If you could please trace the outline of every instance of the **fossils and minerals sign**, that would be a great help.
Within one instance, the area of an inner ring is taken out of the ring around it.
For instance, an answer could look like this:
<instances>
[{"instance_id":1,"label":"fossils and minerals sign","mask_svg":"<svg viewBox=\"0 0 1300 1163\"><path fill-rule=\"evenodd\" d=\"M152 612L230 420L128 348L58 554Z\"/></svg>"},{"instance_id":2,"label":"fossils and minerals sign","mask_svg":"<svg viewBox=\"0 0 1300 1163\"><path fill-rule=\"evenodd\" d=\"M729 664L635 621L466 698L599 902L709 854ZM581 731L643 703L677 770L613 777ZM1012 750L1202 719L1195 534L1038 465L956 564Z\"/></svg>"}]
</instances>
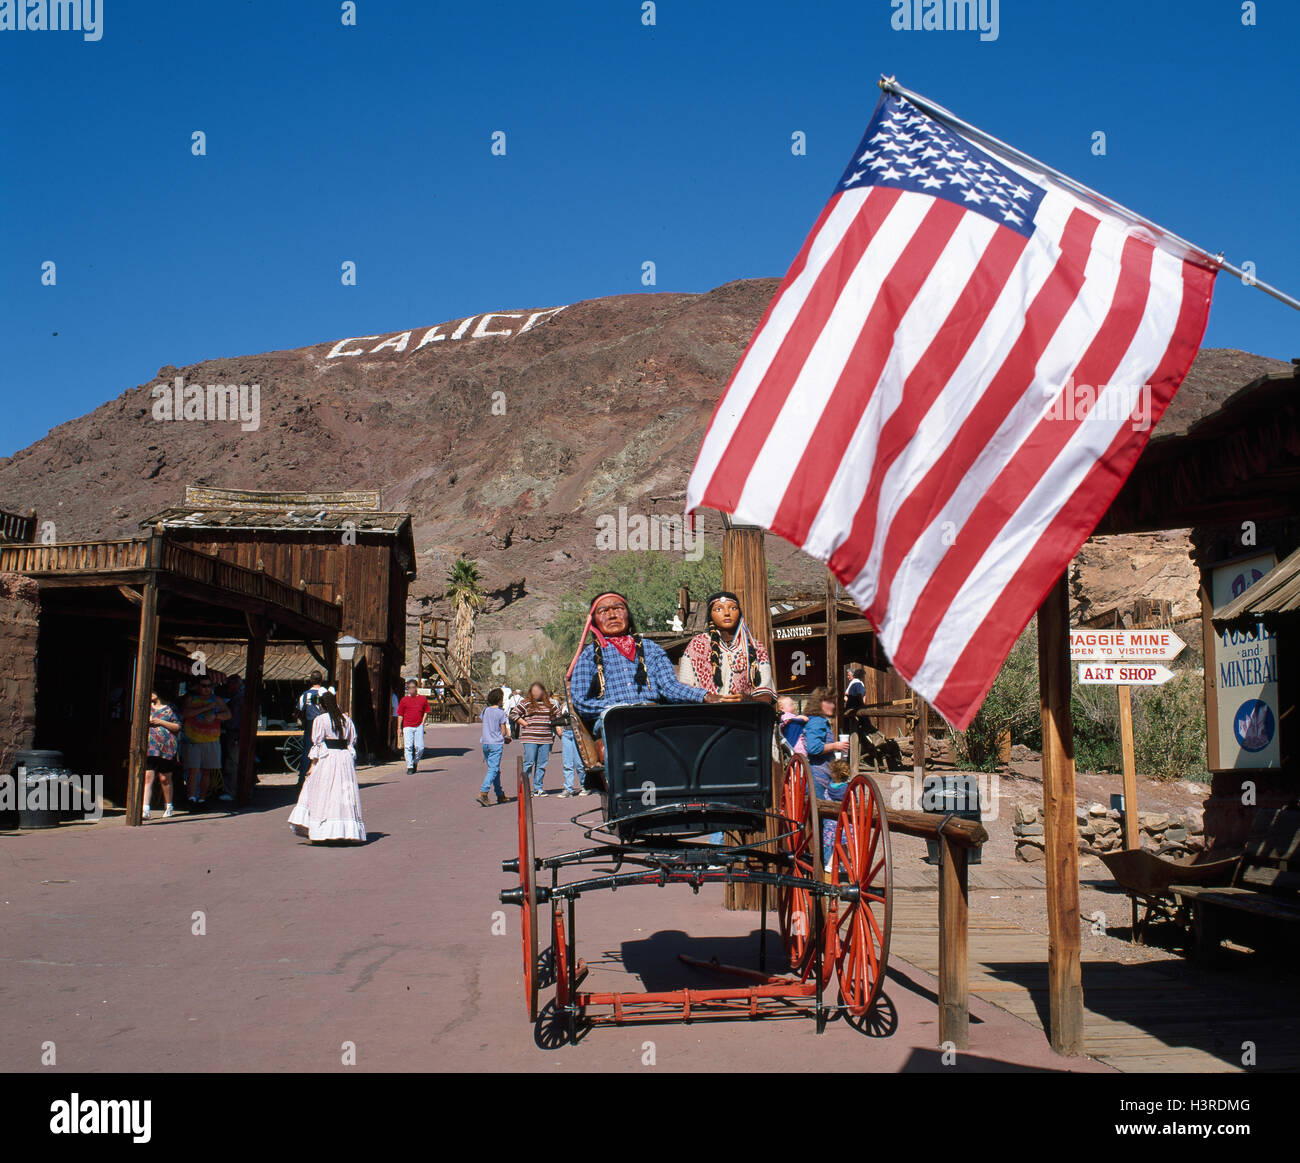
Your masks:
<instances>
[{"instance_id":1,"label":"fossils and minerals sign","mask_svg":"<svg viewBox=\"0 0 1300 1163\"><path fill-rule=\"evenodd\" d=\"M1275 633L1260 623L1247 627L1232 627L1214 632L1205 666L1212 667L1217 731L1209 766L1211 770L1270 768L1281 766L1277 730L1280 714L1277 675L1277 641ZM1276 555L1271 553L1219 565L1210 571L1211 600L1215 609L1222 608L1256 583L1276 565Z\"/></svg>"}]
</instances>

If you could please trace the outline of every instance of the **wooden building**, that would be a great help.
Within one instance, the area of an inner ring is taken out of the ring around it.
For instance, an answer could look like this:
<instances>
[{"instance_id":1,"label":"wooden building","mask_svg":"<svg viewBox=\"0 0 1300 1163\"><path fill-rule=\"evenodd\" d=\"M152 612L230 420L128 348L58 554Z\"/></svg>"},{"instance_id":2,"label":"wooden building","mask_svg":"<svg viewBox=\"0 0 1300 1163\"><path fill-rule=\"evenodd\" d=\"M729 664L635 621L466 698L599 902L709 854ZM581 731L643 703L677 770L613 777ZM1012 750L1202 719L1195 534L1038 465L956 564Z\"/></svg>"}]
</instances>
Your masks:
<instances>
[{"instance_id":1,"label":"wooden building","mask_svg":"<svg viewBox=\"0 0 1300 1163\"><path fill-rule=\"evenodd\" d=\"M21 577L39 590L29 668L35 667L33 741L23 745L63 752L66 766L80 775L102 775L104 798L111 803L127 803L127 823L139 824L151 689L170 694L172 680L192 677L189 656L179 644L201 633L248 643L247 687L241 723L238 798L244 804L251 794L262 659L267 642L310 642L321 648L337 640L341 625L341 607L260 571L244 568L177 543L157 530L146 537L95 542L0 544L0 577Z\"/></svg>"},{"instance_id":2,"label":"wooden building","mask_svg":"<svg viewBox=\"0 0 1300 1163\"><path fill-rule=\"evenodd\" d=\"M1264 600L1286 575L1271 572L1300 548L1300 362L1292 375L1260 375L1201 415L1161 425L1097 529L1097 534L1192 528L1192 555L1201 575L1208 766L1213 791L1204 808L1207 845L1230 849L1245 841L1254 807L1280 806L1295 801L1299 766L1294 623L1284 606L1276 610ZM1233 739L1241 724L1255 715L1257 738Z\"/></svg>"},{"instance_id":3,"label":"wooden building","mask_svg":"<svg viewBox=\"0 0 1300 1163\"><path fill-rule=\"evenodd\" d=\"M141 527L162 529L171 540L251 570L259 571L342 608L342 633L361 640L349 675L337 674L333 650L319 651L308 641L277 659L278 676L304 681L313 669L336 677L342 696L350 693L361 753L376 755L388 749L391 694L400 688L406 649L406 607L409 584L415 575L415 555L410 514L383 511L380 492L257 492L189 486L182 505L171 507L143 522ZM213 638L195 641L192 647L221 658L224 669L240 672L240 643Z\"/></svg>"}]
</instances>

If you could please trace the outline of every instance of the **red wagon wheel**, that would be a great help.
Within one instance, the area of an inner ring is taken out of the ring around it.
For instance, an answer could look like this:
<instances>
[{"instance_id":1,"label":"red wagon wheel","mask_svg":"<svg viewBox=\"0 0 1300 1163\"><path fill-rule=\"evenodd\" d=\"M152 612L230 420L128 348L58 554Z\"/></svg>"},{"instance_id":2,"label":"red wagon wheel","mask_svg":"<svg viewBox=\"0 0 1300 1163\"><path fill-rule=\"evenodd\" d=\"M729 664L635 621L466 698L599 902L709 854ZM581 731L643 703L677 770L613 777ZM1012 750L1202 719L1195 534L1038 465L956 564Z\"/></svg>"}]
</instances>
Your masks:
<instances>
[{"instance_id":1,"label":"red wagon wheel","mask_svg":"<svg viewBox=\"0 0 1300 1163\"><path fill-rule=\"evenodd\" d=\"M815 879L822 877L821 827L816 804L815 790L806 758L797 754L786 765L782 787L780 814L790 823L782 825L782 832L790 832L780 841L781 849L793 857L792 874ZM780 933L791 967L795 972L804 973L810 963L813 946L814 912L819 905L808 889L783 887L778 890L777 910Z\"/></svg>"},{"instance_id":2,"label":"red wagon wheel","mask_svg":"<svg viewBox=\"0 0 1300 1163\"><path fill-rule=\"evenodd\" d=\"M538 1013L538 927L536 893L535 849L531 785L524 775L522 755L518 767L518 800L519 866L524 898L521 913L525 997L530 1021L536 1021Z\"/></svg>"},{"instance_id":3,"label":"red wagon wheel","mask_svg":"<svg viewBox=\"0 0 1300 1163\"><path fill-rule=\"evenodd\" d=\"M839 901L833 906L827 940L827 953L834 958L843 1003L851 1016L861 1017L869 1011L881 990L887 965L892 917L891 845L882 796L876 783L869 775L857 775L848 785L837 823L831 864L830 883L848 883L858 886L860 899L846 906Z\"/></svg>"}]
</instances>

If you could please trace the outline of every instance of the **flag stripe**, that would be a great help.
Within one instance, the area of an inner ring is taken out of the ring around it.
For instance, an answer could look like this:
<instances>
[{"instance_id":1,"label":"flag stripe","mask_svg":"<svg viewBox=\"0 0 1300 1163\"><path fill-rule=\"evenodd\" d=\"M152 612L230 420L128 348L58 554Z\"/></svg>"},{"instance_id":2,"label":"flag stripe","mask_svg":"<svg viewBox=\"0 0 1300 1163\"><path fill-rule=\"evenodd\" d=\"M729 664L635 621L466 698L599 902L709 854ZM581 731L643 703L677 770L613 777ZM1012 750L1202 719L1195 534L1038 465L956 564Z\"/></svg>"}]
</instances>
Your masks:
<instances>
[{"instance_id":1,"label":"flag stripe","mask_svg":"<svg viewBox=\"0 0 1300 1163\"><path fill-rule=\"evenodd\" d=\"M826 501L810 522L798 522L792 512L787 522L775 521L771 528L815 555L834 553L834 528L846 513L850 517L867 492L878 492L880 479L906 448L915 432L915 418L930 409L993 311L1024 250L1026 241L1020 234L995 229L965 285L947 279L958 293L938 324L917 362L908 370L894 408L882 422L878 414L869 409L858 426L845 456L825 461L826 471L835 473L826 486ZM846 429L853 419L849 414L842 421Z\"/></svg>"},{"instance_id":2,"label":"flag stripe","mask_svg":"<svg viewBox=\"0 0 1300 1163\"><path fill-rule=\"evenodd\" d=\"M1096 219L1077 211L1068 220L1062 238L1060 256L1052 272L1025 315L1024 325L1006 358L978 397L951 441L931 458L933 466L919 485L911 491L889 523L897 528L915 530L927 527L930 517L961 482L965 473L993 437L1009 405L1022 394L1033 377L1035 365L1076 298L1084 281L1084 271L1089 247L1098 224ZM841 577L854 577L862 571L875 538L876 497L870 493L859 506L845 550L831 558L831 565ZM882 584L870 606L875 618L881 618L888 595L888 566L878 568Z\"/></svg>"},{"instance_id":3,"label":"flag stripe","mask_svg":"<svg viewBox=\"0 0 1300 1163\"><path fill-rule=\"evenodd\" d=\"M824 231L811 251L810 262L796 282L803 284L784 307L791 319L779 341L750 352L732 384L744 400L726 401L728 408L743 408L712 472L712 496L728 509L738 503L754 460L789 393L794 377L806 362L821 331L816 322L830 315L836 300L878 228L902 196L897 191L873 191L864 199L851 195L842 195L842 206L860 202L860 209L847 213L843 233L836 233L842 222L833 214L832 229Z\"/></svg>"},{"instance_id":4,"label":"flag stripe","mask_svg":"<svg viewBox=\"0 0 1300 1163\"><path fill-rule=\"evenodd\" d=\"M826 496L864 409L870 406L879 377L894 346L894 331L908 312L959 224L967 217L959 207L943 201L936 201L889 274L892 294L875 298L853 348L811 434L780 504L768 523L797 544L805 541L818 499ZM807 512L807 520L799 521L799 512Z\"/></svg>"},{"instance_id":5,"label":"flag stripe","mask_svg":"<svg viewBox=\"0 0 1300 1163\"><path fill-rule=\"evenodd\" d=\"M717 461L706 461L706 452L712 448L722 449L731 435L727 425L744 410L747 400L741 400L741 390L733 390L748 362L760 349L775 345L771 338L788 325L782 314L797 312L797 303L802 301L801 289L807 281L804 277L809 256L835 211L839 210L840 230L846 229L852 215L846 206L857 207L870 193L866 192L832 199L824 206L792 265L769 304L745 353L741 356L706 430L696 468L707 464L711 472ZM688 502L688 512L694 507Z\"/></svg>"},{"instance_id":6,"label":"flag stripe","mask_svg":"<svg viewBox=\"0 0 1300 1163\"><path fill-rule=\"evenodd\" d=\"M963 706L979 706L997 676L979 664L999 638L1015 641L1062 572L1062 561L1068 564L1117 495L1149 439L1149 429L1140 441L1133 441L1131 431L1121 426L1103 455L1095 463L1043 536L1037 539L1031 551L956 658L948 678L933 702L951 722L961 720ZM1195 358L1208 318L1214 273L1193 263L1180 261L1182 294L1172 336L1151 379L1153 390L1151 429L1157 424Z\"/></svg>"},{"instance_id":7,"label":"flag stripe","mask_svg":"<svg viewBox=\"0 0 1300 1163\"><path fill-rule=\"evenodd\" d=\"M891 657L899 664L915 669L921 665L939 622L968 578L1029 493L1049 469L1080 422L1048 414L1040 418L1025 440L1004 458L1001 471L978 500L913 604L904 602L906 622ZM1097 385L1108 383L1132 341L1146 308L1153 248L1143 240L1131 236L1125 242L1118 285L1109 312L1073 375L1082 383ZM896 524L889 537L896 554L904 550ZM1030 408L1042 408L1045 401L1031 393ZM886 549L884 571L891 576L890 551ZM1062 386L1061 396L1070 388Z\"/></svg>"},{"instance_id":8,"label":"flag stripe","mask_svg":"<svg viewBox=\"0 0 1300 1163\"><path fill-rule=\"evenodd\" d=\"M787 389L777 408L768 421L766 437L758 456L747 463L729 454L719 471L725 475L731 463L746 475L735 512L751 514L746 520L767 525L798 461L790 456L791 447L808 438L810 419L820 414L851 353L854 338L862 329L865 307L878 299L907 242L932 209L933 200L902 196L884 219L893 229L876 230L849 271L827 269L823 277L838 287L828 318L819 318L810 311L806 312L807 337L811 340L801 367L768 368L764 380L787 376ZM761 414L761 406L756 403L752 411Z\"/></svg>"}]
</instances>

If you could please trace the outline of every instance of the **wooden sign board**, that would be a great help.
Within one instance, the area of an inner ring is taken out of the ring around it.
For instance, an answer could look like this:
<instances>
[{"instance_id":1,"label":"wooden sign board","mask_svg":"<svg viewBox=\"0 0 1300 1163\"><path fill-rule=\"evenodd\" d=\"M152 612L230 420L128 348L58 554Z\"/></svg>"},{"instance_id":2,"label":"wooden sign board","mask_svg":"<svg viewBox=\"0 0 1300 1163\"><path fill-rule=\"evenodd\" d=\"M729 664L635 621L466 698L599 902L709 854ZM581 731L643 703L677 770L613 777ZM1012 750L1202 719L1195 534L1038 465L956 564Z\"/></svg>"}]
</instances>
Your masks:
<instances>
[{"instance_id":1,"label":"wooden sign board","mask_svg":"<svg viewBox=\"0 0 1300 1163\"><path fill-rule=\"evenodd\" d=\"M1072 661L1102 660L1128 662L1142 661L1157 662L1172 661L1185 647L1185 643L1173 630L1163 629L1141 630L1107 630L1071 629L1070 634L1070 655Z\"/></svg>"},{"instance_id":2,"label":"wooden sign board","mask_svg":"<svg viewBox=\"0 0 1300 1163\"><path fill-rule=\"evenodd\" d=\"M1078 663L1079 683L1086 685L1161 685L1173 677L1173 671L1159 663L1136 663L1130 662L1112 663Z\"/></svg>"}]
</instances>

